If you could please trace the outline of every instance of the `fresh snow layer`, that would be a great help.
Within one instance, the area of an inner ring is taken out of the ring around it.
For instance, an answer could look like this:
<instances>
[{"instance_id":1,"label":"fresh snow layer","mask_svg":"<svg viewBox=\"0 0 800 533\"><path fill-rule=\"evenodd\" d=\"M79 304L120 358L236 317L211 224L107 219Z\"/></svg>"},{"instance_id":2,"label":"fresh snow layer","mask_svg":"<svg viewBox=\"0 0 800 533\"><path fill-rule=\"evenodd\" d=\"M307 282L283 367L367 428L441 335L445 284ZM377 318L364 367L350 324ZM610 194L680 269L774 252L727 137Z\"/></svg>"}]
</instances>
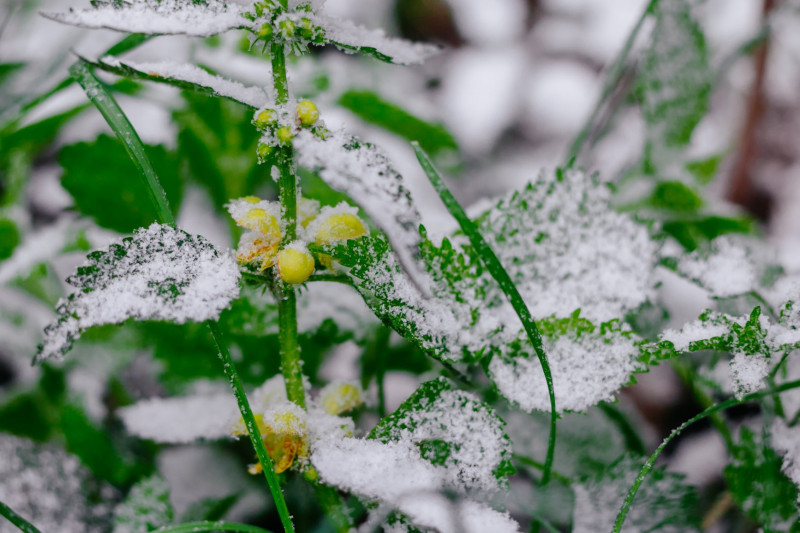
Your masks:
<instances>
[{"instance_id":1,"label":"fresh snow layer","mask_svg":"<svg viewBox=\"0 0 800 533\"><path fill-rule=\"evenodd\" d=\"M800 427L796 426L790 427L781 419L777 417L771 427L771 446L783 456L782 472L788 477L800 488ZM798 496L798 503L800 503L800 496Z\"/></svg>"},{"instance_id":2,"label":"fresh snow layer","mask_svg":"<svg viewBox=\"0 0 800 533\"><path fill-rule=\"evenodd\" d=\"M83 331L92 326L121 323L130 318L141 320L161 320L183 323L190 321L200 322L217 319L219 315L239 293L239 270L236 261L226 253L220 253L201 237L191 235L166 225L153 224L149 228L138 230L133 237L128 237L110 245L108 249L90 254L89 259L68 282L80 290L60 300L57 306L58 318L45 329L42 348L36 360L62 356Z\"/></svg>"},{"instance_id":3,"label":"fresh snow layer","mask_svg":"<svg viewBox=\"0 0 800 533\"><path fill-rule=\"evenodd\" d=\"M387 37L384 31L380 29L372 30L365 28L347 20L321 15L315 15L311 17L314 23L325 30L325 37L336 45L345 45L344 52L351 52L350 48L361 49L373 49L391 59L393 63L404 65L420 64L441 51L437 46L412 42L401 39Z\"/></svg>"},{"instance_id":4,"label":"fresh snow layer","mask_svg":"<svg viewBox=\"0 0 800 533\"><path fill-rule=\"evenodd\" d=\"M727 297L745 293L753 290L756 286L757 277L754 264L746 247L738 239L731 237L721 237L714 240L709 253L697 251L685 256L679 260L677 267L678 273L694 281L709 291L714 297Z\"/></svg>"},{"instance_id":5,"label":"fresh snow layer","mask_svg":"<svg viewBox=\"0 0 800 533\"><path fill-rule=\"evenodd\" d=\"M755 392L763 388L765 384L765 379L769 373L770 367L769 360L766 356L761 354L747 355L743 353L735 353L730 363L729 369L734 388L734 393L737 399L741 399L747 394Z\"/></svg>"},{"instance_id":6,"label":"fresh snow layer","mask_svg":"<svg viewBox=\"0 0 800 533\"><path fill-rule=\"evenodd\" d=\"M247 86L241 83L227 79L221 76L211 74L196 65L170 62L166 61L161 62L136 63L127 60L123 61L113 56L105 56L99 60L101 64L107 65L113 68L127 68L141 73L145 75L186 82L211 89L214 93L220 96L230 98L254 108L261 108L274 103L274 98L262 88L253 86Z\"/></svg>"},{"instance_id":7,"label":"fresh snow layer","mask_svg":"<svg viewBox=\"0 0 800 533\"><path fill-rule=\"evenodd\" d=\"M232 2L228 3L218 0L206 0L203 4L182 0L130 0L119 6L105 4L90 8L57 13L42 13L46 17L67 24L94 29L108 29L130 33L159 34L181 34L206 37L244 26L249 22L242 16L246 11L245 7Z\"/></svg>"}]
</instances>

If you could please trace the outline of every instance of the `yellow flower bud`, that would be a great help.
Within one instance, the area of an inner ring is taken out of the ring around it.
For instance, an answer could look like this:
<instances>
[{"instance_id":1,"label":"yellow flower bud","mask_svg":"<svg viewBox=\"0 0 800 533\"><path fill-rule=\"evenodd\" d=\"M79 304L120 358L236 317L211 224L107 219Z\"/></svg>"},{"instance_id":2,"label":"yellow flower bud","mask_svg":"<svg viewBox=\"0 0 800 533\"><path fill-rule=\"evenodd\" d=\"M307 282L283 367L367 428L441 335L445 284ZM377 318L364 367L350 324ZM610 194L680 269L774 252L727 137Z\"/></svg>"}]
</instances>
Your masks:
<instances>
[{"instance_id":1,"label":"yellow flower bud","mask_svg":"<svg viewBox=\"0 0 800 533\"><path fill-rule=\"evenodd\" d=\"M265 210L261 208L255 208L248 211L244 218L240 223L241 226L267 235L280 237L280 227L276 218Z\"/></svg>"},{"instance_id":2,"label":"yellow flower bud","mask_svg":"<svg viewBox=\"0 0 800 533\"><path fill-rule=\"evenodd\" d=\"M314 271L315 265L313 257L308 251L295 248L285 248L278 253L277 262L278 273L283 281L289 284L297 284L304 283Z\"/></svg>"},{"instance_id":3,"label":"yellow flower bud","mask_svg":"<svg viewBox=\"0 0 800 533\"><path fill-rule=\"evenodd\" d=\"M268 41L272 38L274 31L272 25L269 23L265 23L258 29L257 34L259 38Z\"/></svg>"},{"instance_id":4,"label":"yellow flower bud","mask_svg":"<svg viewBox=\"0 0 800 533\"><path fill-rule=\"evenodd\" d=\"M300 125L304 127L311 127L316 123L319 117L319 110L313 102L309 100L303 100L298 102L296 112L297 119Z\"/></svg>"},{"instance_id":5,"label":"yellow flower bud","mask_svg":"<svg viewBox=\"0 0 800 533\"><path fill-rule=\"evenodd\" d=\"M306 228L316 217L319 213L320 206L320 202L316 200L307 198L301 198L298 203L297 210L298 219L302 228Z\"/></svg>"},{"instance_id":6,"label":"yellow flower bud","mask_svg":"<svg viewBox=\"0 0 800 533\"><path fill-rule=\"evenodd\" d=\"M276 111L272 109L265 109L258 113L253 122L256 127L261 130L266 130L271 126L277 123L278 116Z\"/></svg>"},{"instance_id":7,"label":"yellow flower bud","mask_svg":"<svg viewBox=\"0 0 800 533\"><path fill-rule=\"evenodd\" d=\"M255 204L259 203L261 200L259 197L251 195L252 196L247 196L242 198L242 200L248 203Z\"/></svg>"},{"instance_id":8,"label":"yellow flower bud","mask_svg":"<svg viewBox=\"0 0 800 533\"><path fill-rule=\"evenodd\" d=\"M259 143L257 147L257 155L260 161L262 161L269 157L272 154L274 147L268 144L264 143Z\"/></svg>"},{"instance_id":9,"label":"yellow flower bud","mask_svg":"<svg viewBox=\"0 0 800 533\"><path fill-rule=\"evenodd\" d=\"M321 391L320 402L321 407L328 413L332 415L338 415L359 406L363 403L363 394L360 388L356 385L345 383L331 383Z\"/></svg>"},{"instance_id":10,"label":"yellow flower bud","mask_svg":"<svg viewBox=\"0 0 800 533\"><path fill-rule=\"evenodd\" d=\"M291 130L288 126L283 126L277 129L276 135L280 143L285 145L289 144L292 140L294 136Z\"/></svg>"},{"instance_id":11,"label":"yellow flower bud","mask_svg":"<svg viewBox=\"0 0 800 533\"><path fill-rule=\"evenodd\" d=\"M288 19L284 19L279 22L278 25L282 36L286 39L292 39L295 35L296 26L294 22Z\"/></svg>"},{"instance_id":12,"label":"yellow flower bud","mask_svg":"<svg viewBox=\"0 0 800 533\"><path fill-rule=\"evenodd\" d=\"M318 227L315 237L315 243L319 245L329 244L333 242L351 239L358 238L367 234L367 230L364 224L358 216L347 212L332 215L325 219Z\"/></svg>"}]
</instances>

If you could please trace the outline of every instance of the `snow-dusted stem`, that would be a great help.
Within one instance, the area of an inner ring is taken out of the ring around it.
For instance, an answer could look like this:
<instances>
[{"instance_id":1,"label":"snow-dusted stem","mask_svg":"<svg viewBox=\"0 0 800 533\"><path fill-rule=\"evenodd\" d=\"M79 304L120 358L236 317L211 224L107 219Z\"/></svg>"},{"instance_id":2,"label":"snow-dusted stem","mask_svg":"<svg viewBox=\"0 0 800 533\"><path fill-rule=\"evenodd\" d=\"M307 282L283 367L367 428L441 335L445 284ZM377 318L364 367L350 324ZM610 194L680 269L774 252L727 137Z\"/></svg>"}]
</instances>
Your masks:
<instances>
[{"instance_id":1,"label":"snow-dusted stem","mask_svg":"<svg viewBox=\"0 0 800 533\"><path fill-rule=\"evenodd\" d=\"M244 423L261 465L274 500L283 526L286 533L293 533L293 527L288 509L277 476L274 471L273 463L267 452L258 430L258 426L248 401L241 381L227 346L223 341L219 326L213 322L209 322L208 326L219 351L219 355L223 363L224 371L232 386Z\"/></svg>"},{"instance_id":2,"label":"snow-dusted stem","mask_svg":"<svg viewBox=\"0 0 800 533\"><path fill-rule=\"evenodd\" d=\"M38 529L23 518L2 502L0 502L0 516L4 517L21 531L24 533L40 533L40 530Z\"/></svg>"},{"instance_id":3,"label":"snow-dusted stem","mask_svg":"<svg viewBox=\"0 0 800 533\"><path fill-rule=\"evenodd\" d=\"M279 342L282 374L285 382L288 400L304 408L306 405L302 374L302 364L298 340L296 292L293 286L278 281L281 285L278 291L279 309ZM278 162L280 171L279 182L279 190L282 216L285 226L281 244L285 246L297 239L297 184L293 161L293 150L290 144L279 148ZM284 106L289 99L284 49L282 43L274 43L271 48L272 56L273 80L277 103Z\"/></svg>"}]
</instances>

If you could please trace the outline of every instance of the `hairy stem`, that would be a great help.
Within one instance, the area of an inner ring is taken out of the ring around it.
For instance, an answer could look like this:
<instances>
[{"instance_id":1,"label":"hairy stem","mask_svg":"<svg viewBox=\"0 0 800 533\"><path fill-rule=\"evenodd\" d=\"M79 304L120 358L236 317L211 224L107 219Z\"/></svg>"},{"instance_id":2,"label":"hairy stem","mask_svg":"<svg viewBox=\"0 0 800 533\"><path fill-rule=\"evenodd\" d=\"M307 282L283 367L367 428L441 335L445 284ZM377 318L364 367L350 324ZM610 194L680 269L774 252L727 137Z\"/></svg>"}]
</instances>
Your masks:
<instances>
[{"instance_id":1,"label":"hairy stem","mask_svg":"<svg viewBox=\"0 0 800 533\"><path fill-rule=\"evenodd\" d=\"M515 284L492 249L483 237L475 224L467 215L463 208L449 190L427 155L417 142L413 142L413 146L420 164L451 215L455 218L473 246L478 253L483 264L498 284L521 321L542 368L548 391L551 413L548 446L542 477L542 485L547 484L550 479L555 450L557 411L552 375L539 330Z\"/></svg>"}]
</instances>

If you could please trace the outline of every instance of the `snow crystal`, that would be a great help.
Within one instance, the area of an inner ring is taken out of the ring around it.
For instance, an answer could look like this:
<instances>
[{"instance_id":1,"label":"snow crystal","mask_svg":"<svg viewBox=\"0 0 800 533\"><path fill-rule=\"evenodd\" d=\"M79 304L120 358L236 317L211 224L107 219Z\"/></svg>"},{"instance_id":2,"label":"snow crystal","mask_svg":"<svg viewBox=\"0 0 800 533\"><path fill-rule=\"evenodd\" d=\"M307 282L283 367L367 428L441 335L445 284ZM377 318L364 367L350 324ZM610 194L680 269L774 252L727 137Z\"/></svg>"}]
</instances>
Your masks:
<instances>
[{"instance_id":1,"label":"snow crystal","mask_svg":"<svg viewBox=\"0 0 800 533\"><path fill-rule=\"evenodd\" d=\"M113 56L105 56L98 61L114 69L131 69L145 75L161 78L186 82L211 89L216 94L223 97L227 97L255 108L259 108L274 104L274 97L265 88L245 85L241 83L227 79L221 76L211 74L205 70L192 64L166 62L135 63L127 60L123 61Z\"/></svg>"},{"instance_id":2,"label":"snow crystal","mask_svg":"<svg viewBox=\"0 0 800 533\"><path fill-rule=\"evenodd\" d=\"M165 443L182 444L204 439L213 440L229 437L239 412L234 397L230 394L200 395L165 399L157 398L144 400L119 410L119 415L126 427L128 432L141 438Z\"/></svg>"},{"instance_id":3,"label":"snow crystal","mask_svg":"<svg viewBox=\"0 0 800 533\"><path fill-rule=\"evenodd\" d=\"M89 471L82 466L77 458L52 445L36 444L26 439L0 433L0 501L31 522L42 531L50 531L62 533L97 533L108 530L109 524L105 523L110 513L110 507L106 502L108 489L96 485ZM10 533L19 531L0 516L0 533ZM100 490L100 502L92 501L97 495L92 492Z\"/></svg>"},{"instance_id":4,"label":"snow crystal","mask_svg":"<svg viewBox=\"0 0 800 533\"><path fill-rule=\"evenodd\" d=\"M308 131L302 131L294 139L294 146L297 152L299 165L311 169L319 169L319 175L330 187L345 193L362 207L371 218L387 235L402 265L408 272L417 274L416 281L420 283L427 279L419 264L418 255L420 217L403 183L402 176L392 168L385 154L375 146L360 141L342 132L330 133L323 141Z\"/></svg>"},{"instance_id":5,"label":"snow crystal","mask_svg":"<svg viewBox=\"0 0 800 533\"><path fill-rule=\"evenodd\" d=\"M247 7L232 3L227 3L220 0L205 0L201 2L187 2L183 0L129 0L119 5L108 3L101 3L96 7L59 13L41 13L46 17L59 22L94 29L108 29L130 33L161 34L181 34L206 37L233 29L245 27L248 21L243 16Z\"/></svg>"},{"instance_id":6,"label":"snow crystal","mask_svg":"<svg viewBox=\"0 0 800 533\"><path fill-rule=\"evenodd\" d=\"M753 261L747 249L740 240L733 237L723 236L712 241L710 252L696 251L681 258L678 263L677 268L678 273L693 280L706 289L714 296L721 297L733 296L751 291L756 285L757 278Z\"/></svg>"},{"instance_id":7,"label":"snow crystal","mask_svg":"<svg viewBox=\"0 0 800 533\"><path fill-rule=\"evenodd\" d=\"M515 533L520 531L519 526L507 513L501 513L484 504L469 500L452 501L444 495L437 493L421 493L404 496L397 502L397 509L409 517L414 525L423 527L442 533ZM409 531L404 528L390 528L386 531Z\"/></svg>"},{"instance_id":8,"label":"snow crystal","mask_svg":"<svg viewBox=\"0 0 800 533\"><path fill-rule=\"evenodd\" d=\"M132 237L128 237L110 245L108 249L90 254L89 260L67 281L80 290L59 301L57 308L59 318L45 329L43 344L36 361L62 356L85 329L97 325L121 323L130 318L142 320L166 320L176 322L215 320L239 293L239 271L235 260L227 254L219 253L204 239L164 225L154 224L146 229L141 229Z\"/></svg>"},{"instance_id":9,"label":"snow crystal","mask_svg":"<svg viewBox=\"0 0 800 533\"><path fill-rule=\"evenodd\" d=\"M607 335L592 333L583 333L579 335L569 334L552 339L544 338L544 348L551 370L556 400L556 407L559 412L570 411L584 411L589 407L603 401L613 400L615 392L630 381L630 377L638 368L635 358L638 353L634 337L619 334ZM550 407L549 395L541 366L529 343L525 337L525 353L516 355L511 359L495 355L489 366L490 374L500 393L529 413L534 410L549 411Z\"/></svg>"},{"instance_id":10,"label":"snow crystal","mask_svg":"<svg viewBox=\"0 0 800 533\"><path fill-rule=\"evenodd\" d=\"M691 344L700 341L724 336L728 334L729 329L726 324L696 320L685 325L679 330L669 329L665 330L660 336L661 340L672 342L676 351L688 351Z\"/></svg>"},{"instance_id":11,"label":"snow crystal","mask_svg":"<svg viewBox=\"0 0 800 533\"><path fill-rule=\"evenodd\" d=\"M325 38L336 45L343 45L344 51L371 49L391 59L393 63L404 65L420 64L438 53L440 49L436 46L427 44L415 43L401 39L389 38L382 29L370 30L346 20L317 14L310 16L315 24L325 30Z\"/></svg>"},{"instance_id":12,"label":"snow crystal","mask_svg":"<svg viewBox=\"0 0 800 533\"><path fill-rule=\"evenodd\" d=\"M734 387L734 391L736 398L741 400L744 395L760 390L764 385L764 381L770 370L769 361L766 356L759 354L751 355L747 355L743 353L736 353L730 363L730 372Z\"/></svg>"}]
</instances>

